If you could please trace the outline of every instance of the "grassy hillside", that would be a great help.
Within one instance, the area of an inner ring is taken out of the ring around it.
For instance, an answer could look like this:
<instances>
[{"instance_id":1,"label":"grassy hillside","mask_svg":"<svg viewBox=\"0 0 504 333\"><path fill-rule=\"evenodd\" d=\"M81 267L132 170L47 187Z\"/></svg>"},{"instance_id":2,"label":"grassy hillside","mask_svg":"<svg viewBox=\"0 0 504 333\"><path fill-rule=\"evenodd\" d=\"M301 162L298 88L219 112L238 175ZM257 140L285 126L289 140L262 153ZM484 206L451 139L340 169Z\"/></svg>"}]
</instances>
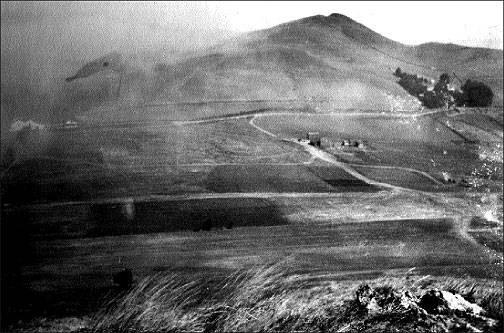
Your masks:
<instances>
[{"instance_id":1,"label":"grassy hillside","mask_svg":"<svg viewBox=\"0 0 504 333\"><path fill-rule=\"evenodd\" d=\"M227 99L288 99L292 98L307 99L311 98L332 99L334 108L390 109L386 94L404 97L408 95L396 83L396 79L390 72L399 66L406 71L435 79L443 72L455 72L462 80L469 78L480 80L490 85L496 94L495 104L502 105L502 51L432 43L415 46L406 46L386 38L343 15L333 14L327 17L319 15L280 25L269 29L246 34L234 40L215 47L207 54L166 66L158 66L156 84L157 98L171 101Z\"/></svg>"}]
</instances>

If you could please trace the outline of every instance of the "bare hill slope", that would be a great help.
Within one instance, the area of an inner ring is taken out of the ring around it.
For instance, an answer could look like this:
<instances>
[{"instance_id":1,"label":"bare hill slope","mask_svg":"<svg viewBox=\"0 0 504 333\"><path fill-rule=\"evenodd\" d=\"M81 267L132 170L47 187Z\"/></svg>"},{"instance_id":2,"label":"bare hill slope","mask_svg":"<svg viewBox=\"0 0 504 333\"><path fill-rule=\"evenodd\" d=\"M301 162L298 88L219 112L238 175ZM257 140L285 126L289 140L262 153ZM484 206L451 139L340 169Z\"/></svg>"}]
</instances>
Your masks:
<instances>
[{"instance_id":1,"label":"bare hill slope","mask_svg":"<svg viewBox=\"0 0 504 333\"><path fill-rule=\"evenodd\" d=\"M158 66L156 71L155 90L158 99L175 101L237 99L305 99L309 98L332 99L334 107L349 108L388 109L387 95L407 96L391 73L397 66L406 71L437 79L441 73L455 71L460 78L478 79L490 85L496 94L495 104L502 105L502 51L432 43L415 46L407 46L391 40L340 14L333 14L327 17L319 15L283 24L272 28L243 35L234 40L215 47L207 54L166 66Z\"/></svg>"}]
</instances>

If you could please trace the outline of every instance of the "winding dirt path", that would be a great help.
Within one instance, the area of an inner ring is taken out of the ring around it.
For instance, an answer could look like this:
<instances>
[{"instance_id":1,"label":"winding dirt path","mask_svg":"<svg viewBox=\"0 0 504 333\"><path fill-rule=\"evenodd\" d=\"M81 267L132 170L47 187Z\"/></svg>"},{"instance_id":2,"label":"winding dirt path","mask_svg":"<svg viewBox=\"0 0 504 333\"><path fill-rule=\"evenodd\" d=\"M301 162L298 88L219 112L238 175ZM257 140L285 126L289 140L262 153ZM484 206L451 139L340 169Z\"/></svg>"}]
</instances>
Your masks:
<instances>
[{"instance_id":1,"label":"winding dirt path","mask_svg":"<svg viewBox=\"0 0 504 333\"><path fill-rule=\"evenodd\" d=\"M414 173L416 173L425 177L429 179L433 182L439 185L444 185L444 184L425 172L420 170L409 168L392 166L372 165L349 164L348 164L349 165L353 167L373 168L382 169L393 169L402 170Z\"/></svg>"}]
</instances>

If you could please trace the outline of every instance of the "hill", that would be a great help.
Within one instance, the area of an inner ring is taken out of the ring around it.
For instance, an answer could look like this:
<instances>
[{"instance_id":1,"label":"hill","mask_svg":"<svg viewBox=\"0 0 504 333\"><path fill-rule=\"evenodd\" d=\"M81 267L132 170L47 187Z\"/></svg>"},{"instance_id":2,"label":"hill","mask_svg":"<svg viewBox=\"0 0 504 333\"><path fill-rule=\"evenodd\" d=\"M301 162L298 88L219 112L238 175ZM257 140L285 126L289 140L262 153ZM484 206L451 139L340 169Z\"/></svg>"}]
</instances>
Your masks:
<instances>
[{"instance_id":1,"label":"hill","mask_svg":"<svg viewBox=\"0 0 504 333\"><path fill-rule=\"evenodd\" d=\"M206 54L165 66L158 66L155 75L156 98L171 101L242 99L307 99L312 98L331 99L335 108L389 109L387 95L407 96L391 73L397 66L407 71L435 79L443 72L455 72L462 80L469 78L480 80L490 85L496 94L495 104L502 105L502 51L433 43L416 46L407 46L391 40L339 13L326 16L319 15L287 23L268 29L247 34L213 48Z\"/></svg>"}]
</instances>

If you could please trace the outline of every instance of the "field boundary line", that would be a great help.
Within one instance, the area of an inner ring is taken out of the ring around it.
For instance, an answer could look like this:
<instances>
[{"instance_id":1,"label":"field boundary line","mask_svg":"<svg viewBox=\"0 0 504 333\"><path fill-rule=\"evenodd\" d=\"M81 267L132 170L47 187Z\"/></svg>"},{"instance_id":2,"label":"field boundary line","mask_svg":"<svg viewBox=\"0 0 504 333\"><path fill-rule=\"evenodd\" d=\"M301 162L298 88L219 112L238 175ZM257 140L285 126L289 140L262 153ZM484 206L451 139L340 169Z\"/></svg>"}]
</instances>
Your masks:
<instances>
[{"instance_id":1,"label":"field boundary line","mask_svg":"<svg viewBox=\"0 0 504 333\"><path fill-rule=\"evenodd\" d=\"M43 203L32 203L19 205L4 203L2 208L6 211L28 208L46 208L62 206L67 206L93 204L107 204L139 202L174 201L207 200L218 199L248 199L246 198L255 199L286 198L338 198L349 194L345 192L226 192L222 193L210 192L203 193L183 194L159 194L119 197L97 199Z\"/></svg>"}]
</instances>

